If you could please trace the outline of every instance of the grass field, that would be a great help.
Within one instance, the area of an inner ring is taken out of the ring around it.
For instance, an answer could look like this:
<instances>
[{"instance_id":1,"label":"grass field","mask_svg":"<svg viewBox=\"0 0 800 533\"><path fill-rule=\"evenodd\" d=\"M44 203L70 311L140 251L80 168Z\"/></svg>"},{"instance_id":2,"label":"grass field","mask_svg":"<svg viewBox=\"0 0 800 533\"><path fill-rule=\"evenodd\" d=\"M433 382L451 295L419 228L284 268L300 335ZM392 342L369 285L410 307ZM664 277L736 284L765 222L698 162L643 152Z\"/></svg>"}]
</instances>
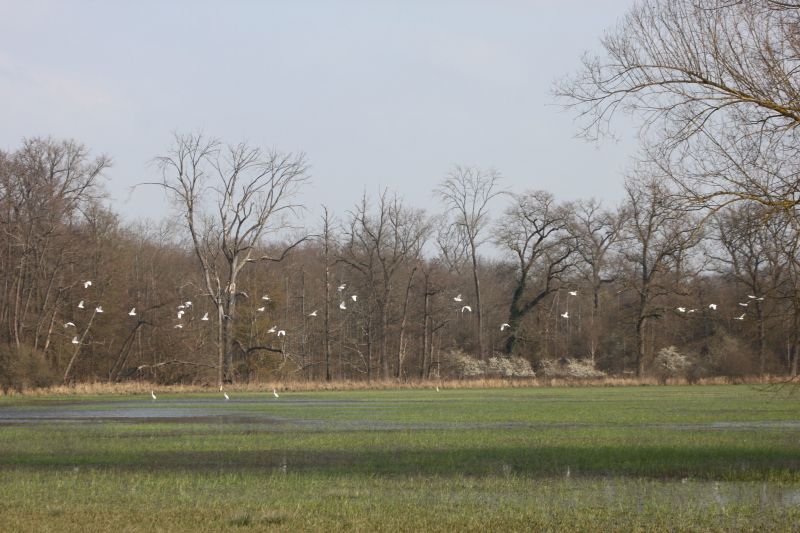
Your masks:
<instances>
[{"instance_id":1,"label":"grass field","mask_svg":"<svg viewBox=\"0 0 800 533\"><path fill-rule=\"evenodd\" d=\"M217 531L221 530L492 531L511 530L668 531L683 530L800 531L800 399L746 385L671 387L462 389L283 393L279 400L265 394L237 393L227 403L217 394L162 394L155 403L147 396L0 397L0 529L12 531Z\"/></svg>"}]
</instances>

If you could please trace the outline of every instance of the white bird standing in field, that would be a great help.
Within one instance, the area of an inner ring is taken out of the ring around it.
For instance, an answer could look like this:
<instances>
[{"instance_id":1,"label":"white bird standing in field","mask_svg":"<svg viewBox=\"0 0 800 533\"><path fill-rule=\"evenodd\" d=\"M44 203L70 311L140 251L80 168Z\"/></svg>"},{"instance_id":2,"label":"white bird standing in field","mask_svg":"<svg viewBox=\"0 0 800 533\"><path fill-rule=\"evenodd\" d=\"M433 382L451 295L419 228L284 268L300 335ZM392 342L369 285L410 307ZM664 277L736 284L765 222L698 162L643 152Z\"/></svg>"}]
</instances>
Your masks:
<instances>
[{"instance_id":1,"label":"white bird standing in field","mask_svg":"<svg viewBox=\"0 0 800 533\"><path fill-rule=\"evenodd\" d=\"M467 305L463 305L465 306L462 306L461 311L462 313L466 311L471 312L472 312L472 310L471 306Z\"/></svg>"},{"instance_id":2,"label":"white bird standing in field","mask_svg":"<svg viewBox=\"0 0 800 533\"><path fill-rule=\"evenodd\" d=\"M73 327L75 327L75 324L73 322L69 321L69 322L64 323L64 328Z\"/></svg>"},{"instance_id":3,"label":"white bird standing in field","mask_svg":"<svg viewBox=\"0 0 800 533\"><path fill-rule=\"evenodd\" d=\"M279 394L277 392L275 388L273 388L273 395L275 398L279 398Z\"/></svg>"},{"instance_id":4,"label":"white bird standing in field","mask_svg":"<svg viewBox=\"0 0 800 533\"><path fill-rule=\"evenodd\" d=\"M229 397L226 391L223 390L223 386L220 386L220 392L223 392L223 396L226 401L229 400Z\"/></svg>"},{"instance_id":5,"label":"white bird standing in field","mask_svg":"<svg viewBox=\"0 0 800 533\"><path fill-rule=\"evenodd\" d=\"M316 317L318 312L317 310L314 310L307 316L312 317Z\"/></svg>"},{"instance_id":6,"label":"white bird standing in field","mask_svg":"<svg viewBox=\"0 0 800 533\"><path fill-rule=\"evenodd\" d=\"M463 301L462 296L460 293L457 296L453 297L453 301L459 303Z\"/></svg>"},{"instance_id":7,"label":"white bird standing in field","mask_svg":"<svg viewBox=\"0 0 800 533\"><path fill-rule=\"evenodd\" d=\"M87 289L92 285L92 281L90 280L88 280L84 282L84 288Z\"/></svg>"},{"instance_id":8,"label":"white bird standing in field","mask_svg":"<svg viewBox=\"0 0 800 533\"><path fill-rule=\"evenodd\" d=\"M437 393L440 392L438 385L436 387L436 391Z\"/></svg>"},{"instance_id":9,"label":"white bird standing in field","mask_svg":"<svg viewBox=\"0 0 800 533\"><path fill-rule=\"evenodd\" d=\"M157 400L157 398L154 392L154 391L151 390L151 397L153 401Z\"/></svg>"},{"instance_id":10,"label":"white bird standing in field","mask_svg":"<svg viewBox=\"0 0 800 533\"><path fill-rule=\"evenodd\" d=\"M95 310L96 313L102 313L104 312L102 306L98 305Z\"/></svg>"},{"instance_id":11,"label":"white bird standing in field","mask_svg":"<svg viewBox=\"0 0 800 533\"><path fill-rule=\"evenodd\" d=\"M77 307L81 309L83 309L85 308L83 299L78 303Z\"/></svg>"},{"instance_id":12,"label":"white bird standing in field","mask_svg":"<svg viewBox=\"0 0 800 533\"><path fill-rule=\"evenodd\" d=\"M128 314L130 316L136 316L136 309L135 307L131 309Z\"/></svg>"},{"instance_id":13,"label":"white bird standing in field","mask_svg":"<svg viewBox=\"0 0 800 533\"><path fill-rule=\"evenodd\" d=\"M734 319L739 320L744 320L744 318L746 314L747 313L744 313L738 317L734 317Z\"/></svg>"},{"instance_id":14,"label":"white bird standing in field","mask_svg":"<svg viewBox=\"0 0 800 533\"><path fill-rule=\"evenodd\" d=\"M79 344L79 341L77 336L74 336L71 342L73 344Z\"/></svg>"},{"instance_id":15,"label":"white bird standing in field","mask_svg":"<svg viewBox=\"0 0 800 533\"><path fill-rule=\"evenodd\" d=\"M339 309L343 310L347 310L346 305L344 301L341 301L339 305Z\"/></svg>"},{"instance_id":16,"label":"white bird standing in field","mask_svg":"<svg viewBox=\"0 0 800 533\"><path fill-rule=\"evenodd\" d=\"M578 293L577 290L573 290L575 291L568 291L569 295L573 296L577 296Z\"/></svg>"},{"instance_id":17,"label":"white bird standing in field","mask_svg":"<svg viewBox=\"0 0 800 533\"><path fill-rule=\"evenodd\" d=\"M506 323L502 323L500 327L500 331L504 331L505 329L510 328L510 324Z\"/></svg>"},{"instance_id":18,"label":"white bird standing in field","mask_svg":"<svg viewBox=\"0 0 800 533\"><path fill-rule=\"evenodd\" d=\"M567 319L569 318L569 314L568 311L565 311L564 313L560 315L563 318Z\"/></svg>"},{"instance_id":19,"label":"white bird standing in field","mask_svg":"<svg viewBox=\"0 0 800 533\"><path fill-rule=\"evenodd\" d=\"M357 302L358 296L354 294L354 295L351 296L351 298L353 302Z\"/></svg>"},{"instance_id":20,"label":"white bird standing in field","mask_svg":"<svg viewBox=\"0 0 800 533\"><path fill-rule=\"evenodd\" d=\"M209 319L208 312L206 312L201 319L203 321L208 321Z\"/></svg>"},{"instance_id":21,"label":"white bird standing in field","mask_svg":"<svg viewBox=\"0 0 800 533\"><path fill-rule=\"evenodd\" d=\"M717 304L711 303L708 307L713 310L716 310L717 308Z\"/></svg>"}]
</instances>

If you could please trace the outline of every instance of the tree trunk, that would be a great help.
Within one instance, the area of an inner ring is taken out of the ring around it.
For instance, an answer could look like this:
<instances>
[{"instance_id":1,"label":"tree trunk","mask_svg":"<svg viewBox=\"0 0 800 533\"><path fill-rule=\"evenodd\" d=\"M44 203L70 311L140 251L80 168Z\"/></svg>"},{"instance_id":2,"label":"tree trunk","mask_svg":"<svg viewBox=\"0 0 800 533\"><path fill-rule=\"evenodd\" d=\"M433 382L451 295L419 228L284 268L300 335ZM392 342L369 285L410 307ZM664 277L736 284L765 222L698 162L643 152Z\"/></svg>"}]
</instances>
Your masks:
<instances>
[{"instance_id":1,"label":"tree trunk","mask_svg":"<svg viewBox=\"0 0 800 533\"><path fill-rule=\"evenodd\" d=\"M399 381L402 377L402 367L405 354L405 330L407 319L407 312L411 288L417 267L415 265L410 273L406 289L400 327L398 352L397 361L397 369L396 376Z\"/></svg>"}]
</instances>

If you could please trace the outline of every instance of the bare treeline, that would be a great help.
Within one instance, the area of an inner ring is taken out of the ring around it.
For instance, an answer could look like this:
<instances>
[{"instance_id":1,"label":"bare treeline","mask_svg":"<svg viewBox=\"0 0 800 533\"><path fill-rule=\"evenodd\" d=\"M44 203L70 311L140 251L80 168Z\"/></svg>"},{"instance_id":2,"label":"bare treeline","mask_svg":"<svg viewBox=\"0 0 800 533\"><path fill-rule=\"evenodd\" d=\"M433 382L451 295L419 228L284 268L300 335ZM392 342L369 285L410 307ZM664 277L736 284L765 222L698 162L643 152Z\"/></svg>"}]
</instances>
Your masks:
<instances>
[{"instance_id":1,"label":"bare treeline","mask_svg":"<svg viewBox=\"0 0 800 533\"><path fill-rule=\"evenodd\" d=\"M603 40L603 53L585 57L579 72L557 84L556 95L583 119L583 134L594 138L609 131L614 114L621 108L641 119L642 156L625 181L625 199L618 205L604 205L593 199L565 202L542 190L508 191L498 170L454 166L433 189L441 202L438 214L418 209L388 190L358 198L343 214L298 204L298 193L307 179L305 156L224 143L198 135L179 135L157 160L161 174L154 185L171 197L178 216L168 224L128 225L102 205L103 192L98 180L110 163L77 143L45 139L25 140L17 151L0 154L0 276L0 371L4 386L33 385L59 381L149 379L164 382L222 382L282 379L332 380L417 379L441 376L447 355L462 351L479 359L520 355L537 369L550 360L577 359L610 374L648 374L659 351L671 345L691 357L698 372L720 375L770 374L796 375L800 348L800 246L798 162L800 11L790 2L640 1Z\"/></svg>"}]
</instances>

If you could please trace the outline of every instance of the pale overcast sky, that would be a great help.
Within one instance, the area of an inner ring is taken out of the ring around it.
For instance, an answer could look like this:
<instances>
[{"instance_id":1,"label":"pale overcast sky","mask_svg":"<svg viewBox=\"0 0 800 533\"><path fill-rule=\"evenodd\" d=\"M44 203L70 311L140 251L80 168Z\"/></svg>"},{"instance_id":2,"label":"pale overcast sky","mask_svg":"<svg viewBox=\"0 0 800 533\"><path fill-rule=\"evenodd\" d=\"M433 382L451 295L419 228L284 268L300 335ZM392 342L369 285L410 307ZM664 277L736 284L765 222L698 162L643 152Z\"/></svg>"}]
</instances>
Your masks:
<instances>
[{"instance_id":1,"label":"pale overcast sky","mask_svg":"<svg viewBox=\"0 0 800 533\"><path fill-rule=\"evenodd\" d=\"M128 192L133 184L156 179L156 170L147 162L170 146L172 131L201 131L229 142L244 141L308 154L313 182L301 197L315 219L323 202L340 214L353 205L364 189L373 194L383 185L397 191L411 204L437 209L431 190L454 164L494 167L504 175L506 187L513 190L544 188L565 199L594 196L614 204L621 198L622 175L635 148L633 131L621 131L622 142L594 145L575 138L574 116L556 106L550 92L554 80L577 69L582 52L599 48L599 39L630 7L632 0L502 1L148 1L0 1L0 148L13 151L23 137L46 136L75 139L114 159L107 186L115 209L128 218L161 218L167 208L157 188Z\"/></svg>"}]
</instances>

